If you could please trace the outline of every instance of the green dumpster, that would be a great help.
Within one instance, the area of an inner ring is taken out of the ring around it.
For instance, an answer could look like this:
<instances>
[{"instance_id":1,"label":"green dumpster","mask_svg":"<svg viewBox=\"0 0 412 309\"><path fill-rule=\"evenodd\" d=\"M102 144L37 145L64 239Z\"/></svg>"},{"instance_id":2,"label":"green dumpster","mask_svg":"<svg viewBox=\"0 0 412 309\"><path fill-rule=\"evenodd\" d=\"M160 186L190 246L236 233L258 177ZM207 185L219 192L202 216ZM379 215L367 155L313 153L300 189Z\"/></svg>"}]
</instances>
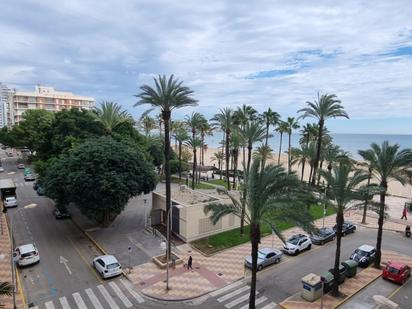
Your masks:
<instances>
[{"instance_id":1,"label":"green dumpster","mask_svg":"<svg viewBox=\"0 0 412 309\"><path fill-rule=\"evenodd\" d=\"M339 266L339 271L338 284L342 284L345 280L346 276L346 268L342 265ZM333 268L328 270L330 271L333 275Z\"/></svg>"},{"instance_id":2,"label":"green dumpster","mask_svg":"<svg viewBox=\"0 0 412 309\"><path fill-rule=\"evenodd\" d=\"M347 260L341 263L345 268L346 270L346 277L350 278L355 276L357 272L358 263L356 261L352 260Z\"/></svg>"},{"instance_id":3,"label":"green dumpster","mask_svg":"<svg viewBox=\"0 0 412 309\"><path fill-rule=\"evenodd\" d=\"M325 294L329 292L332 288L333 281L334 277L332 273L330 272L326 272L321 275L321 276L323 279L324 288L324 292Z\"/></svg>"}]
</instances>

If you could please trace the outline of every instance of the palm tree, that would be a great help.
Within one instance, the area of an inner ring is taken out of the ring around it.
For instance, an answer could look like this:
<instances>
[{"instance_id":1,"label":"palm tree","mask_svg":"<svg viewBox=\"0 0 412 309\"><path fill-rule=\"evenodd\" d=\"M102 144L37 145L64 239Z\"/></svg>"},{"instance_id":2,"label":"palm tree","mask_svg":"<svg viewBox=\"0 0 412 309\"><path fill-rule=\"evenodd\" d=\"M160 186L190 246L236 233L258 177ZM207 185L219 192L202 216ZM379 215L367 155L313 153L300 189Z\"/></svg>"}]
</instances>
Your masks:
<instances>
[{"instance_id":1,"label":"palm tree","mask_svg":"<svg viewBox=\"0 0 412 309\"><path fill-rule=\"evenodd\" d=\"M333 94L326 94L319 96L318 92L318 98L313 102L306 102L308 106L298 111L304 113L300 118L312 117L318 119L318 126L317 151L314 164L312 179L312 185L315 186L316 176L320 158L323 130L326 119L332 118L343 117L349 119L348 115L341 104L341 101Z\"/></svg>"},{"instance_id":2,"label":"palm tree","mask_svg":"<svg viewBox=\"0 0 412 309\"><path fill-rule=\"evenodd\" d=\"M283 134L287 132L287 123L283 121L279 120L278 122L278 126L277 126L276 130L280 135L279 151L278 158L278 164L280 164L281 151L282 147L282 142Z\"/></svg>"},{"instance_id":3,"label":"palm tree","mask_svg":"<svg viewBox=\"0 0 412 309\"><path fill-rule=\"evenodd\" d=\"M117 127L125 122L133 122L133 119L127 111L122 110L121 106L114 102L105 101L101 103L100 107L96 108L96 112L98 120L102 123L107 133L107 134L111 135L113 130Z\"/></svg>"},{"instance_id":4,"label":"palm tree","mask_svg":"<svg viewBox=\"0 0 412 309\"><path fill-rule=\"evenodd\" d=\"M224 132L225 136L225 149L226 169L226 173L227 189L230 190L229 168L230 156L230 138L231 132L233 128L233 110L229 108L222 108L224 109L220 109L219 113L214 115L215 116L211 119L213 120L215 125L220 127L220 129Z\"/></svg>"},{"instance_id":5,"label":"palm tree","mask_svg":"<svg viewBox=\"0 0 412 309\"><path fill-rule=\"evenodd\" d=\"M13 294L14 290L14 286L8 282L4 281L5 282L0 282L0 296L11 296ZM0 305L1 308L3 306L1 305Z\"/></svg>"},{"instance_id":6,"label":"palm tree","mask_svg":"<svg viewBox=\"0 0 412 309\"><path fill-rule=\"evenodd\" d=\"M297 165L302 167L301 168L301 182L303 182L305 167L305 166L307 162L310 157L309 150L309 146L303 144L302 143L301 148L293 147L291 149L291 165L299 164Z\"/></svg>"},{"instance_id":7,"label":"palm tree","mask_svg":"<svg viewBox=\"0 0 412 309\"><path fill-rule=\"evenodd\" d=\"M174 135L175 138L178 143L178 151L179 169L179 184L181 180L182 162L182 157L181 159L182 153L182 146L185 141L189 138L187 131L183 128L181 128L177 130Z\"/></svg>"},{"instance_id":8,"label":"palm tree","mask_svg":"<svg viewBox=\"0 0 412 309\"><path fill-rule=\"evenodd\" d=\"M175 79L173 74L168 79L165 75L161 76L160 75L156 78L154 78L155 88L145 85L140 87L141 93L135 96L140 100L133 106L138 106L144 104L149 104L155 108L160 108L163 122L164 124L164 153L166 181L166 217L169 219L171 207L171 184L170 161L170 134L169 129L172 110L185 107L197 105L197 101L192 97L193 92L190 88L183 86L183 82ZM167 220L167 235L169 236L167 240L168 245L165 256L170 257L171 248L170 235L170 220Z\"/></svg>"},{"instance_id":9,"label":"palm tree","mask_svg":"<svg viewBox=\"0 0 412 309\"><path fill-rule=\"evenodd\" d=\"M276 219L283 221L287 221L292 222L306 230L313 230L312 219L306 208L301 201L302 195L300 189L298 178L293 174L286 173L283 167L276 165L262 166L262 161L258 158L254 160L249 172L246 172L245 185L247 188L246 204L248 210L245 217L247 222L250 226L250 237L252 246L251 250L252 260L252 268L251 285L249 301L249 308L255 308L256 282L258 249L261 236L261 225L268 224L277 235L283 240L282 234L279 230L273 223ZM204 209L205 214L211 213L210 219L214 225L226 215L234 215L238 217L242 217L242 202L234 195L226 190L221 189L222 193L226 194L231 199L231 204L226 204L214 203L206 205Z\"/></svg>"},{"instance_id":10,"label":"palm tree","mask_svg":"<svg viewBox=\"0 0 412 309\"><path fill-rule=\"evenodd\" d=\"M193 156L192 175L192 182L191 186L193 191L195 188L196 176L197 164L197 160L196 151L197 147L200 147L201 143L200 139L199 138L195 136L193 139L193 137L189 137L186 142L186 146L187 146L193 149L194 156Z\"/></svg>"},{"instance_id":11,"label":"palm tree","mask_svg":"<svg viewBox=\"0 0 412 309\"><path fill-rule=\"evenodd\" d=\"M233 188L236 188L236 181L238 170L238 163L239 149L241 145L242 137L239 131L235 129L232 133L231 138L231 144L230 142L231 148L231 153L233 160L233 175L234 175L232 184Z\"/></svg>"},{"instance_id":12,"label":"palm tree","mask_svg":"<svg viewBox=\"0 0 412 309\"><path fill-rule=\"evenodd\" d=\"M300 127L297 121L294 117L288 117L286 122L288 138L288 171L290 174L291 170L291 138L292 132Z\"/></svg>"},{"instance_id":13,"label":"palm tree","mask_svg":"<svg viewBox=\"0 0 412 309\"><path fill-rule=\"evenodd\" d=\"M186 118L186 124L190 129L192 133L192 138L191 136L192 141L195 141L197 134L201 127L202 121L206 121L203 116L200 113L194 112L189 116L188 114L185 118ZM193 154L193 163L192 186L193 191L195 186L195 185L197 162L197 147L201 146L196 144L198 144L199 143L194 143L192 148Z\"/></svg>"},{"instance_id":14,"label":"palm tree","mask_svg":"<svg viewBox=\"0 0 412 309\"><path fill-rule=\"evenodd\" d=\"M140 124L141 122L141 126L146 136L148 136L152 130L156 128L156 124L155 119L147 115L141 119Z\"/></svg>"},{"instance_id":15,"label":"palm tree","mask_svg":"<svg viewBox=\"0 0 412 309\"><path fill-rule=\"evenodd\" d=\"M224 155L222 151L219 150L218 152L215 152L211 159L211 161L217 161L218 163L218 168L221 176L222 174L222 163L224 159Z\"/></svg>"},{"instance_id":16,"label":"palm tree","mask_svg":"<svg viewBox=\"0 0 412 309\"><path fill-rule=\"evenodd\" d=\"M354 199L360 199L360 196L357 190L360 183L367 179L367 175L363 173L363 171L358 170L354 171L350 165L344 164L339 164L334 166L332 171L327 171L321 170L320 173L327 183L329 188L328 195L332 201L336 203L335 207L337 211L336 220L336 249L334 267L333 273L335 277L332 288L332 292L335 296L339 296L338 284L340 260L340 255L342 231L342 227L344 219L344 211ZM353 172L353 176L349 175Z\"/></svg>"},{"instance_id":17,"label":"palm tree","mask_svg":"<svg viewBox=\"0 0 412 309\"><path fill-rule=\"evenodd\" d=\"M234 124L238 126L239 126L240 130L244 130L245 126L248 121L256 120L257 118L257 112L252 106L243 104L243 105L236 110L233 114L234 120ZM243 159L242 162L243 166L246 166L246 157L245 155L246 141L242 147L242 155Z\"/></svg>"},{"instance_id":18,"label":"palm tree","mask_svg":"<svg viewBox=\"0 0 412 309\"><path fill-rule=\"evenodd\" d=\"M203 118L201 122L199 127L200 131L201 143L201 151L200 162L203 167L204 164L204 150L205 146L204 141L206 135L212 135L212 129L207 120L202 116Z\"/></svg>"},{"instance_id":19,"label":"palm tree","mask_svg":"<svg viewBox=\"0 0 412 309\"><path fill-rule=\"evenodd\" d=\"M261 117L264 122L266 126L266 130L265 145L266 147L268 145L269 131L270 126L272 125L276 125L280 118L280 115L276 112L272 111L271 108L268 108L268 110L262 113L262 117Z\"/></svg>"},{"instance_id":20,"label":"palm tree","mask_svg":"<svg viewBox=\"0 0 412 309\"><path fill-rule=\"evenodd\" d=\"M254 154L254 158L260 158L260 159L262 162L263 167L268 159L272 159L272 150L270 147L270 146L262 144L261 146L257 147L255 152Z\"/></svg>"},{"instance_id":21,"label":"palm tree","mask_svg":"<svg viewBox=\"0 0 412 309\"><path fill-rule=\"evenodd\" d=\"M311 141L316 141L316 139L318 135L318 128L317 124L306 123L302 128L300 131L301 133L301 137L299 141L300 144L303 145L309 145L307 144Z\"/></svg>"},{"instance_id":22,"label":"palm tree","mask_svg":"<svg viewBox=\"0 0 412 309\"><path fill-rule=\"evenodd\" d=\"M380 203L376 249L376 258L374 264L375 268L380 268L381 258L381 253L382 235L384 219L385 199L389 181L394 180L400 182L403 186L408 182L407 169L412 162L412 149L407 149L399 150L400 146L398 144L390 145L388 141L384 141L380 146L373 142L370 149L366 150L361 150L357 153L368 163L373 175L378 181L380 186Z\"/></svg>"},{"instance_id":23,"label":"palm tree","mask_svg":"<svg viewBox=\"0 0 412 309\"><path fill-rule=\"evenodd\" d=\"M265 131L265 127L258 121L248 121L245 126L241 133L246 141L247 145L248 152L248 156L246 168L246 171L248 171L250 167L253 145L255 143L261 141L265 138L266 134Z\"/></svg>"}]
</instances>

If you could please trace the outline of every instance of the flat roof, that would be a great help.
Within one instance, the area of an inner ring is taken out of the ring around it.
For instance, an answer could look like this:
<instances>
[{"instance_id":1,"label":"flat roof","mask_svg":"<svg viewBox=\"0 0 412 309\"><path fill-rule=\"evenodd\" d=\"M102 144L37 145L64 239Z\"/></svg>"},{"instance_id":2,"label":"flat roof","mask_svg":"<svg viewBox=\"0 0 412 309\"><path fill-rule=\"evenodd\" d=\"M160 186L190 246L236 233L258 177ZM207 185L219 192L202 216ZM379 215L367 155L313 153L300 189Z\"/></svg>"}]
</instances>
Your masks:
<instances>
[{"instance_id":1,"label":"flat roof","mask_svg":"<svg viewBox=\"0 0 412 309\"><path fill-rule=\"evenodd\" d=\"M8 178L9 179L0 179L0 189L7 188L14 188L16 187L14 181L12 179Z\"/></svg>"}]
</instances>

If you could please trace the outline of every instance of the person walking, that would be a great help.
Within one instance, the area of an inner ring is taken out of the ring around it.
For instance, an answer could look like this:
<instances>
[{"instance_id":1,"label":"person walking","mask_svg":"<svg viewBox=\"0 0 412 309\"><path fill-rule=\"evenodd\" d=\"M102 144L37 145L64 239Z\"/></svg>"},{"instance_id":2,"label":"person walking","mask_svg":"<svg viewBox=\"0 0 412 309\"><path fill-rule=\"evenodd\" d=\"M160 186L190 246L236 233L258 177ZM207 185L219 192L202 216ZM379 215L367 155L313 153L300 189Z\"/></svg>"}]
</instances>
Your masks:
<instances>
[{"instance_id":1,"label":"person walking","mask_svg":"<svg viewBox=\"0 0 412 309\"><path fill-rule=\"evenodd\" d=\"M401 220L405 218L406 221L407 219L407 210L406 205L403 210L403 211L402 215Z\"/></svg>"},{"instance_id":2,"label":"person walking","mask_svg":"<svg viewBox=\"0 0 412 309\"><path fill-rule=\"evenodd\" d=\"M187 266L188 271L189 269L193 270L192 265L192 259L193 261L192 256L189 256L189 257L188 261Z\"/></svg>"}]
</instances>

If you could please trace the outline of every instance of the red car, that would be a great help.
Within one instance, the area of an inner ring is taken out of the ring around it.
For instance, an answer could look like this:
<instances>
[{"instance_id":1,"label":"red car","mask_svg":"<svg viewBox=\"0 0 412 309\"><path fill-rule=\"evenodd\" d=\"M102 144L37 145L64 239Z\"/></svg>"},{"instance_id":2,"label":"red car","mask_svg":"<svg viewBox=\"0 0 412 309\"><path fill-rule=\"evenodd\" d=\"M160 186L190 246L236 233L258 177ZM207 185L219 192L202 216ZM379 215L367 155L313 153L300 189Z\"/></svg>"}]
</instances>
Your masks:
<instances>
[{"instance_id":1,"label":"red car","mask_svg":"<svg viewBox=\"0 0 412 309\"><path fill-rule=\"evenodd\" d=\"M389 261L386 266L383 270L382 277L385 279L387 279L400 284L404 284L411 274L411 268L407 265L403 263L399 262Z\"/></svg>"}]
</instances>

